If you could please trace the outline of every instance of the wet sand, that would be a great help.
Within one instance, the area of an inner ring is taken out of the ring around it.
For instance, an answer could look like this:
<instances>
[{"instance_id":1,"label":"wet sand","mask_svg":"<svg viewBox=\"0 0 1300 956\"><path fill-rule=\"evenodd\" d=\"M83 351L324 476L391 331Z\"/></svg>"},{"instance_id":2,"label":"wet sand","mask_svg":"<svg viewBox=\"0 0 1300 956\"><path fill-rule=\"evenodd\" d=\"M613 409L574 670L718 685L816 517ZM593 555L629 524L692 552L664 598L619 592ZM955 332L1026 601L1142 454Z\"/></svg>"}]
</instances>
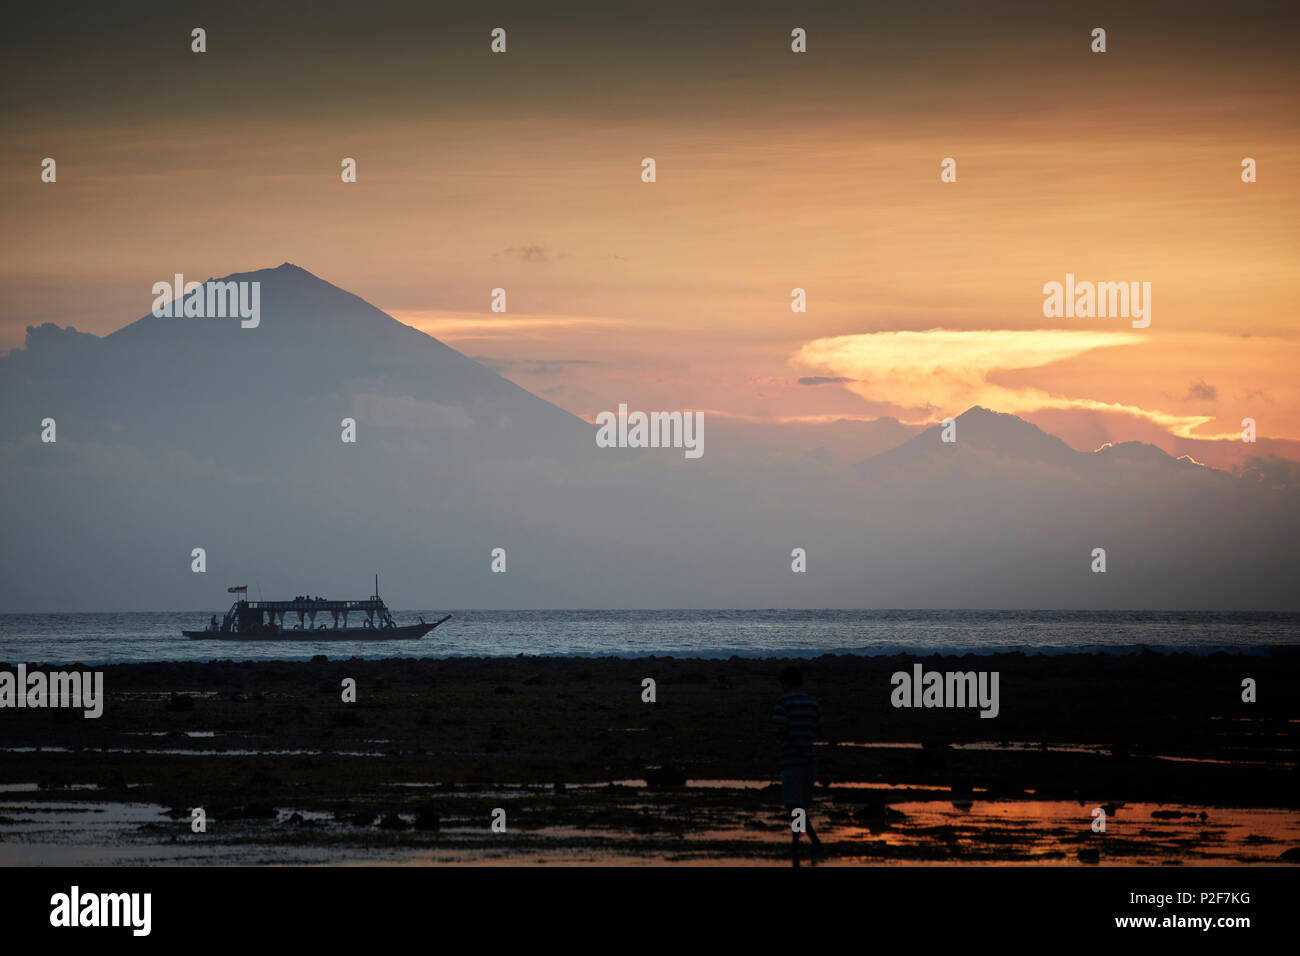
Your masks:
<instances>
[{"instance_id":1,"label":"wet sand","mask_svg":"<svg viewBox=\"0 0 1300 956\"><path fill-rule=\"evenodd\" d=\"M267 663L130 664L103 668L107 705L97 721L68 710L4 710L0 720L0 863L174 862L197 863L776 863L789 861L789 824L776 783L779 749L770 724L781 660L511 658ZM1268 657L1221 655L883 657L831 656L795 662L824 709L828 742L819 745L820 777L812 818L826 844L826 863L1274 863L1300 845L1300 795L1296 772L1300 713L1300 655L1282 651ZM919 661L929 670L998 670L1000 715L983 720L976 709L896 709L890 705L890 675ZM192 833L190 807L207 812L208 832ZM1258 703L1241 702L1241 680L1257 680ZM1107 832L1092 832L1093 808L1107 807ZM357 681L357 703L340 701L345 677ZM657 703L641 701L645 677L656 680ZM496 809L505 810L505 833L490 829Z\"/></svg>"}]
</instances>

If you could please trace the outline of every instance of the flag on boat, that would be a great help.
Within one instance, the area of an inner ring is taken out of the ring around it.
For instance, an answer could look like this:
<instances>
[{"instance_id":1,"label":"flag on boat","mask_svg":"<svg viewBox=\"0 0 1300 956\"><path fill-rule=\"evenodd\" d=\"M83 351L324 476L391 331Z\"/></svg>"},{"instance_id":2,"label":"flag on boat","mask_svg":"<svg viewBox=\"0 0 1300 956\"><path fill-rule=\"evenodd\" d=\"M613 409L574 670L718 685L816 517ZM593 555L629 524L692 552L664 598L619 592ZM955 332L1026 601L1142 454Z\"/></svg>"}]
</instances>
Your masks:
<instances>
[{"instance_id":1,"label":"flag on boat","mask_svg":"<svg viewBox=\"0 0 1300 956\"><path fill-rule=\"evenodd\" d=\"M247 592L247 586L238 586L236 587L228 587L228 593Z\"/></svg>"}]
</instances>

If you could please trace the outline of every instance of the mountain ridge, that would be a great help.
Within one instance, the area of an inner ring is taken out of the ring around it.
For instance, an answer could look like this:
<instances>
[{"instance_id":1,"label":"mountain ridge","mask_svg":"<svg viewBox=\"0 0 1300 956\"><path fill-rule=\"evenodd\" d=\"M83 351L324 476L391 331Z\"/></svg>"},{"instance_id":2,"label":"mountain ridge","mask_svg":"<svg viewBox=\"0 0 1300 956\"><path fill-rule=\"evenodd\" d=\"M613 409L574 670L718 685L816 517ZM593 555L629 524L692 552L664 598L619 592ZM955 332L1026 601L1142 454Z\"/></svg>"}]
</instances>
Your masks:
<instances>
[{"instance_id":1,"label":"mountain ridge","mask_svg":"<svg viewBox=\"0 0 1300 956\"><path fill-rule=\"evenodd\" d=\"M269 303L263 302L268 333L277 340L305 332L342 334L355 340L359 318L364 320L363 332L372 330L382 336L409 340L416 349L434 349L445 361L469 363L521 393L579 421L583 420L422 331L402 323L373 304L288 260L278 266L207 278L206 282L262 281L273 291ZM1013 458L1073 468L1085 467L1088 461L1114 460L1160 467L1175 462L1226 474L1231 473L1182 457L1176 458L1149 442L1110 442L1091 452L1076 450L1057 436L1020 417L976 404L955 417L957 442L940 442L943 425L935 425L891 447L859 460L857 469L904 466L918 458L955 453L962 448L975 448ZM186 343L178 335L200 336L198 346L211 347L213 334L230 341L229 335L255 333L261 329L244 330L234 320L160 317L147 314L101 337L52 323L29 327L24 348L11 351L54 357L59 349L94 349L94 343L135 344L140 336L157 336L161 342ZM312 306L328 305L325 323L313 325L301 318ZM194 323L209 323L213 331L186 328ZM355 310L341 323L345 305Z\"/></svg>"},{"instance_id":2,"label":"mountain ridge","mask_svg":"<svg viewBox=\"0 0 1300 956\"><path fill-rule=\"evenodd\" d=\"M1094 471L1109 464L1202 469L1206 472L1236 478L1230 473L1195 461L1185 456L1175 457L1153 444L1136 441L1108 443L1092 451L1081 451L1031 422L1012 414L974 405L954 418L953 442L943 442L944 424L934 425L896 446L859 461L855 467L861 473L916 466L922 460L939 460L969 453L972 449L980 453L991 453L1005 459L1042 464L1078 471Z\"/></svg>"},{"instance_id":3,"label":"mountain ridge","mask_svg":"<svg viewBox=\"0 0 1300 956\"><path fill-rule=\"evenodd\" d=\"M248 330L235 319L156 319L150 316L103 338L52 326L34 326L27 347L0 358L0 466L6 493L0 497L0 609L207 608L227 585L255 577L276 594L342 592L362 573L382 569L393 602L411 607L1171 607L1276 609L1292 607L1300 534L1296 490L1276 491L1133 445L1082 453L1018 416L974 406L957 418L957 443L942 443L937 425L854 467L816 452L790 455L779 440L753 446L742 430L710 429L704 458L686 462L679 449L600 449L594 427L354 295L289 264L225 277L263 280L261 324ZM1090 573L1091 550L1108 550L1110 573ZM807 573L791 573L794 548L807 552ZM45 419L57 420L57 443L41 440ZM191 568L194 548L206 549L207 573ZM496 551L508 556L508 574L489 567Z\"/></svg>"}]
</instances>

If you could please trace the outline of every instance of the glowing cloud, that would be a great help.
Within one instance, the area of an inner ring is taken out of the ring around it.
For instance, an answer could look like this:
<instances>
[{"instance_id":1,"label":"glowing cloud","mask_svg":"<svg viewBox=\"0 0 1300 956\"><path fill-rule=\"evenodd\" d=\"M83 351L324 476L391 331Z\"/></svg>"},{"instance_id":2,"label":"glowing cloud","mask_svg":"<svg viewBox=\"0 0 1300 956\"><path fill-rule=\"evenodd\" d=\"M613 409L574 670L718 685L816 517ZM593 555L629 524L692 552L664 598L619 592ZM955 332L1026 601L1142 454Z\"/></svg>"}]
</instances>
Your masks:
<instances>
[{"instance_id":1,"label":"glowing cloud","mask_svg":"<svg viewBox=\"0 0 1300 956\"><path fill-rule=\"evenodd\" d=\"M1035 368L1101 348L1140 344L1144 339L1129 333L1063 330L971 330L933 329L922 331L890 331L823 338L805 344L789 359L792 366L852 380L843 386L868 401L889 403L918 413L908 424L931 424L976 404L1015 414L1049 408L1106 411L1141 417L1167 428L1180 437L1215 437L1191 435L1194 429L1214 419L1204 416L1180 416L1134 406L1056 395L1034 387L1006 387L988 381L995 372Z\"/></svg>"},{"instance_id":2,"label":"glowing cloud","mask_svg":"<svg viewBox=\"0 0 1300 956\"><path fill-rule=\"evenodd\" d=\"M387 313L397 320L444 341L498 337L512 337L533 332L586 327L596 328L633 325L631 321L589 317L550 315L514 314L507 316L493 316L480 313L468 313L433 310L413 310L393 309Z\"/></svg>"}]
</instances>

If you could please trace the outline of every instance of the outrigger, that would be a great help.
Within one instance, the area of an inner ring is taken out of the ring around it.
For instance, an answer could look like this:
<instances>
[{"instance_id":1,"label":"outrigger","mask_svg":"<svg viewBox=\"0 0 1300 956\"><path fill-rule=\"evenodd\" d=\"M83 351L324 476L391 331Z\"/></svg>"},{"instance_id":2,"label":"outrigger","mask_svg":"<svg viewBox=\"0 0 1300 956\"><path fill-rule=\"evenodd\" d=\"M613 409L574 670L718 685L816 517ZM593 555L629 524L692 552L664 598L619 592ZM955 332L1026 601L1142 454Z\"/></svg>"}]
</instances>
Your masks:
<instances>
[{"instance_id":1,"label":"outrigger","mask_svg":"<svg viewBox=\"0 0 1300 956\"><path fill-rule=\"evenodd\" d=\"M223 640L288 640L317 641L418 639L449 619L449 614L430 624L420 617L420 623L398 626L380 596L376 574L375 592L369 599L358 601L333 601L318 597L300 596L290 601L248 601L246 597L237 599L219 624L214 614L204 630L183 630L183 635L192 639ZM366 616L360 627L348 627L348 615L361 612ZM316 624L316 615L326 611L332 616L332 624ZM285 613L297 614L298 624L285 626ZM231 593L246 594L247 586L228 588Z\"/></svg>"}]
</instances>

